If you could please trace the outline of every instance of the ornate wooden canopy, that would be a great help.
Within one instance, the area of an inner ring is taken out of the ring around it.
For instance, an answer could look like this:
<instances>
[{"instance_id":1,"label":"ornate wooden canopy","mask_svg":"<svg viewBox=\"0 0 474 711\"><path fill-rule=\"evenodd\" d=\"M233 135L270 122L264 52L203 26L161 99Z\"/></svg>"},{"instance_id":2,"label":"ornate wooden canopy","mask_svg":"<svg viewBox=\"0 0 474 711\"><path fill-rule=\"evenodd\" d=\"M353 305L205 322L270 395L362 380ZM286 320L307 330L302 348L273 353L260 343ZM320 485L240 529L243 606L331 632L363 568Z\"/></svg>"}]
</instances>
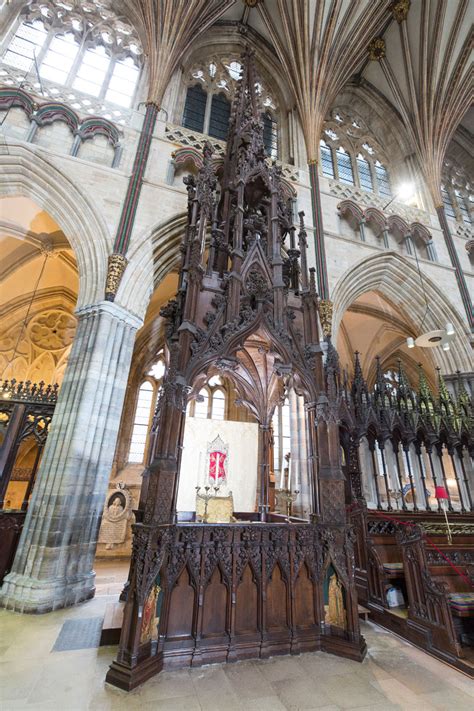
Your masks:
<instances>
[{"instance_id":1,"label":"ornate wooden canopy","mask_svg":"<svg viewBox=\"0 0 474 711\"><path fill-rule=\"evenodd\" d=\"M352 540L345 521L344 478L341 470L338 423L338 360L329 338L326 370L319 335L319 316L327 333L330 328L330 314L319 309L313 269L308 270L306 255L307 244L302 212L299 231L294 227L291 203L285 198L280 168L266 159L257 79L251 54L247 51L242 59L242 75L232 109L227 150L222 172L215 175L210 145L204 149L203 164L197 178L185 177L188 195L188 220L181 247L182 257L177 294L161 312L167 321L166 335L169 360L153 424L149 463L144 476L134 538L129 590L118 659L111 667L106 680L129 690L168 664L195 664L322 648L359 659L365 654L365 644L360 636L352 572ZM247 512L236 524L218 525L176 523L176 504L187 403L213 374L222 373L233 383L241 403L249 409L259 424L258 512ZM291 522L269 511L271 420L275 408L291 385L305 400L308 432L312 509L311 523ZM324 582L330 571L344 587L345 627L337 630L325 621Z\"/></svg>"}]
</instances>

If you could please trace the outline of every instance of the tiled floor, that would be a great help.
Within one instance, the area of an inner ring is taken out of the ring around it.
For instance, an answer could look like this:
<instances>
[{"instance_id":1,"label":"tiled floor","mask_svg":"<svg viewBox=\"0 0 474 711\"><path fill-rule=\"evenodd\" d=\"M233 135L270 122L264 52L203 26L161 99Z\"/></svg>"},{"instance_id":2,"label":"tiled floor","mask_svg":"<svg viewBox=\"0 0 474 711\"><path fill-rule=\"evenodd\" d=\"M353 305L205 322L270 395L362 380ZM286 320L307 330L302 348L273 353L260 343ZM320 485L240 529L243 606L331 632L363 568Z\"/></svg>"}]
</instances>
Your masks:
<instances>
[{"instance_id":1,"label":"tiled floor","mask_svg":"<svg viewBox=\"0 0 474 711\"><path fill-rule=\"evenodd\" d=\"M126 573L126 567L108 563L97 567L97 598L78 607L41 616L26 616L0 610L0 706L1 710L62 711L147 709L224 711L238 709L265 711L316 709L323 711L354 708L387 711L392 709L470 711L474 708L474 682L370 623L364 623L363 630L370 650L362 665L322 653L316 653L169 672L164 672L129 694L104 684L105 673L116 651L114 647L57 652L51 652L64 620L102 615L106 602L116 599Z\"/></svg>"}]
</instances>

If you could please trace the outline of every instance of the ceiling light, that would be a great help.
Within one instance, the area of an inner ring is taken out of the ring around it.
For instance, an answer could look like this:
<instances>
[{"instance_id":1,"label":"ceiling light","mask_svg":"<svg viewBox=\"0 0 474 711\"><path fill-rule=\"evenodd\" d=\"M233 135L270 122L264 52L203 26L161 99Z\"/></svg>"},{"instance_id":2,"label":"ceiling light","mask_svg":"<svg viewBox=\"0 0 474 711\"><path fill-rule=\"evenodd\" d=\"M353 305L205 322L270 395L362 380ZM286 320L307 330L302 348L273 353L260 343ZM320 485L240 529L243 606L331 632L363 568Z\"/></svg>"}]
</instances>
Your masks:
<instances>
[{"instance_id":1,"label":"ceiling light","mask_svg":"<svg viewBox=\"0 0 474 711\"><path fill-rule=\"evenodd\" d=\"M415 347L415 342L413 338L412 337L408 337L406 341L407 343L407 347L410 348L410 349Z\"/></svg>"}]
</instances>

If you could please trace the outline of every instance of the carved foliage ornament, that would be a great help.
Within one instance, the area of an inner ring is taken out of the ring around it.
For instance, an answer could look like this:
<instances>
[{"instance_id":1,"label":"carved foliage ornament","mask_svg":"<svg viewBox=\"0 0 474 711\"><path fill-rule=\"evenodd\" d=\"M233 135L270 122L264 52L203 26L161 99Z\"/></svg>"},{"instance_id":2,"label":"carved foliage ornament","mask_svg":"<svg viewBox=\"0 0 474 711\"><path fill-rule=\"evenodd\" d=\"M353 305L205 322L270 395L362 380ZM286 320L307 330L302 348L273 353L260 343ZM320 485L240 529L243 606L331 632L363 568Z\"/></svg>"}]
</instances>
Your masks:
<instances>
[{"instance_id":1,"label":"carved foliage ornament","mask_svg":"<svg viewBox=\"0 0 474 711\"><path fill-rule=\"evenodd\" d=\"M128 261L122 254L114 253L109 255L105 294L107 300L113 301L116 295L124 272L127 265Z\"/></svg>"},{"instance_id":2,"label":"carved foliage ornament","mask_svg":"<svg viewBox=\"0 0 474 711\"><path fill-rule=\"evenodd\" d=\"M323 332L325 338L332 335L332 330L333 303L329 300L321 300L319 303L319 312L321 324Z\"/></svg>"},{"instance_id":3,"label":"carved foliage ornament","mask_svg":"<svg viewBox=\"0 0 474 711\"><path fill-rule=\"evenodd\" d=\"M407 18L411 3L411 0L397 0L392 4L391 8L394 19L400 24Z\"/></svg>"},{"instance_id":4,"label":"carved foliage ornament","mask_svg":"<svg viewBox=\"0 0 474 711\"><path fill-rule=\"evenodd\" d=\"M378 37L371 41L368 47L368 52L369 60L374 61L379 61L386 57L386 48L385 41L382 37Z\"/></svg>"}]
</instances>

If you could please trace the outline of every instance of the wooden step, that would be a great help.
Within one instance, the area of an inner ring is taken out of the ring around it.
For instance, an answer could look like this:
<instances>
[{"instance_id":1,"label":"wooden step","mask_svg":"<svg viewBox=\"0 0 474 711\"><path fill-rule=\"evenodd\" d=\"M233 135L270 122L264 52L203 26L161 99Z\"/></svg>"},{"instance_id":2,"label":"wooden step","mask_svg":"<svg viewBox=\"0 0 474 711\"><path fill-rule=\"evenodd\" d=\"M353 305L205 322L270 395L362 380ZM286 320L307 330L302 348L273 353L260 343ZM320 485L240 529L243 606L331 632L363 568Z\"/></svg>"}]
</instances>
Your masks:
<instances>
[{"instance_id":1,"label":"wooden step","mask_svg":"<svg viewBox=\"0 0 474 711\"><path fill-rule=\"evenodd\" d=\"M365 621L367 621L369 616L370 612L367 608L359 604L358 605L358 612L359 616L364 618Z\"/></svg>"},{"instance_id":2,"label":"wooden step","mask_svg":"<svg viewBox=\"0 0 474 711\"><path fill-rule=\"evenodd\" d=\"M123 619L125 602L117 602L115 603L107 603L106 605L100 640L100 646L115 645L119 643Z\"/></svg>"}]
</instances>

